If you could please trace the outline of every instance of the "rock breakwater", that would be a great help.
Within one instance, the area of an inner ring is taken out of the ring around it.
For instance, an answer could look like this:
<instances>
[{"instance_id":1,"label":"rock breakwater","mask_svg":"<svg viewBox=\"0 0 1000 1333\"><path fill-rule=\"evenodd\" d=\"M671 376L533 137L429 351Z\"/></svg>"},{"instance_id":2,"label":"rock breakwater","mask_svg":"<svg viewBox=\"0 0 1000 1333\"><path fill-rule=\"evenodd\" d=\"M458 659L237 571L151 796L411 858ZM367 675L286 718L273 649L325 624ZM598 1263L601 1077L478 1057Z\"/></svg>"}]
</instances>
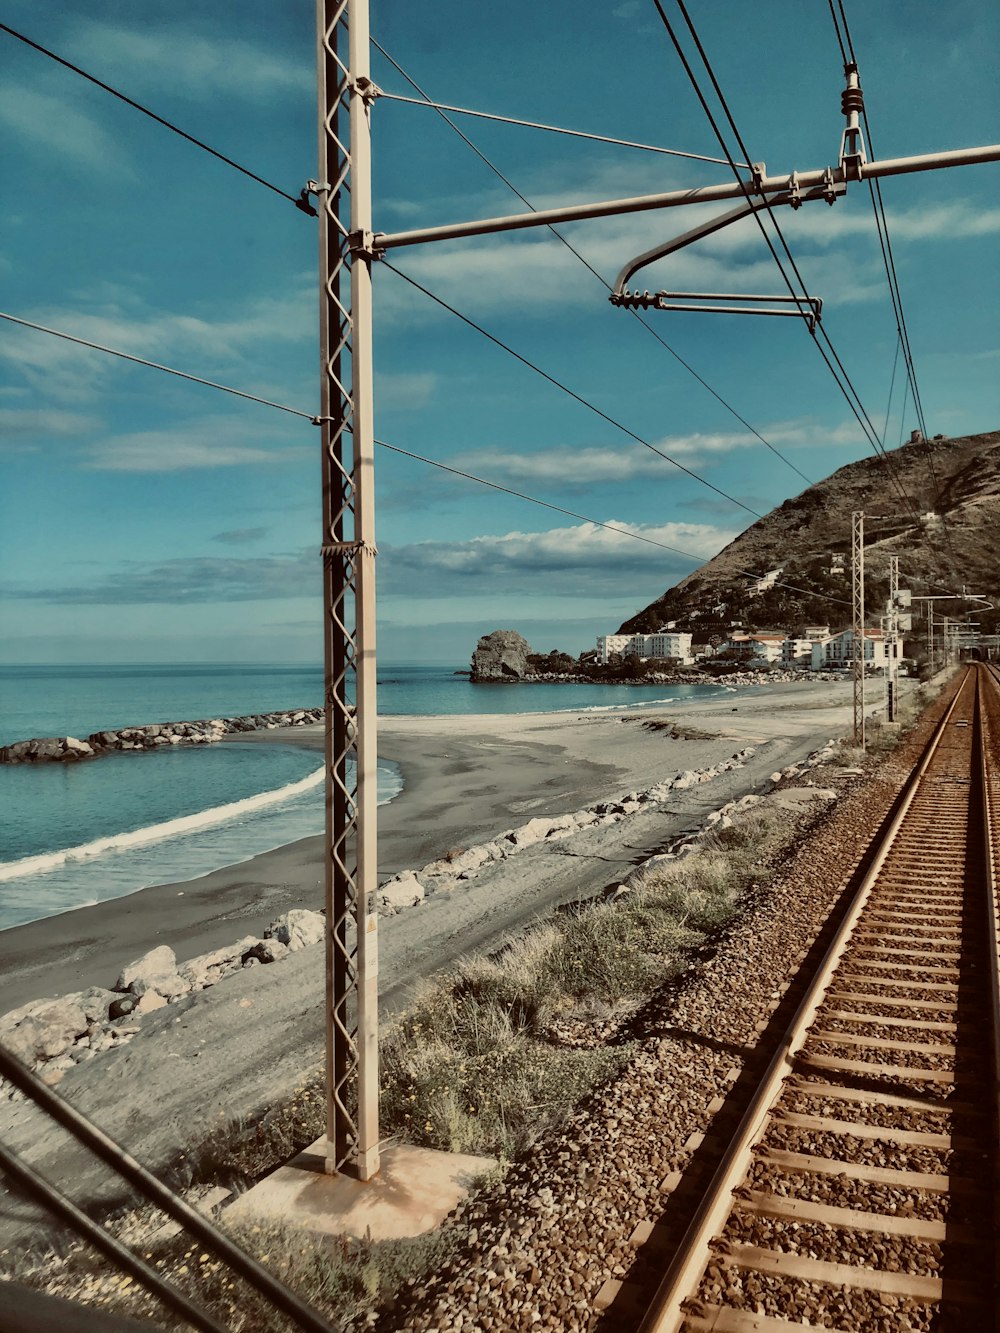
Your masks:
<instances>
[{"instance_id":1,"label":"rock breakwater","mask_svg":"<svg viewBox=\"0 0 1000 1333\"><path fill-rule=\"evenodd\" d=\"M71 736L28 739L0 747L0 763L10 764L56 762L74 762L114 752L151 750L167 746L214 743L226 736L249 731L300 726L322 722L324 713L322 708L307 708L226 718L160 723L94 732L82 740Z\"/></svg>"},{"instance_id":2,"label":"rock breakwater","mask_svg":"<svg viewBox=\"0 0 1000 1333\"><path fill-rule=\"evenodd\" d=\"M157 946L122 968L112 988L93 986L84 991L32 1002L0 1016L0 1043L53 1087L70 1068L120 1046L140 1032L143 1016L179 1002L241 970L283 960L291 954L323 940L326 928L324 914L306 909L291 909L269 925L261 937L251 936L180 963L170 946ZM22 1095L0 1078L0 1099L16 1100Z\"/></svg>"}]
</instances>

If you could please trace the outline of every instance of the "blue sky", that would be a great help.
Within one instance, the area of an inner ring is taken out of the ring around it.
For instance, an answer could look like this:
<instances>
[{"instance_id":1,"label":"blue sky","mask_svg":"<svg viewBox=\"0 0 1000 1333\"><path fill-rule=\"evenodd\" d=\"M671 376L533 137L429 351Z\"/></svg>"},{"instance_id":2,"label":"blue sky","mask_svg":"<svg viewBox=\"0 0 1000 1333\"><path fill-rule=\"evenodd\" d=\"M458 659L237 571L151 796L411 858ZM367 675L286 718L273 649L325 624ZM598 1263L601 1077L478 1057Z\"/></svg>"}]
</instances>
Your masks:
<instances>
[{"instance_id":1,"label":"blue sky","mask_svg":"<svg viewBox=\"0 0 1000 1333\"><path fill-rule=\"evenodd\" d=\"M321 658L318 435L309 422L0 322L0 661L317 661ZM754 518L627 437L382 269L375 272L376 433L385 440L691 553L686 559L380 452L377 461L380 651L386 659L464 662L481 632L516 627L538 648L583 649L729 541ZM3 183L0 189L0 309L309 411L318 405L315 223L284 201L2 33L0 38ZM397 251L392 262L624 425L760 514L804 488L801 477L766 448L626 312L611 308L596 278L547 231ZM373 36L432 96L442 101L715 156L718 147L650 1L483 5L372 0ZM3 21L109 82L294 195L315 172L314 9L304 1L227 3L6 0ZM994 164L885 180L883 190L928 428L957 436L1000 424L998 321L999 167ZM879 158L996 142L1000 109L994 67L1000 12L986 4L845 0ZM755 6L699 2L690 10L752 156L775 173L836 163L842 65L826 0L764 0ZM655 331L754 427L814 481L872 451L799 321L652 313ZM781 222L811 292L824 298L824 324L880 431L885 421L897 337L866 187L856 186L832 209L813 203ZM373 109L375 226L383 231L520 210L522 205L434 112L380 100ZM461 127L536 207L727 181L728 168L464 119ZM723 233L643 276L642 285L779 293L781 280L753 223ZM565 226L564 233L600 273L612 277L629 257L693 224L696 208ZM893 446L917 423L897 378L885 439ZM387 91L410 94L404 80L376 51L372 77Z\"/></svg>"}]
</instances>

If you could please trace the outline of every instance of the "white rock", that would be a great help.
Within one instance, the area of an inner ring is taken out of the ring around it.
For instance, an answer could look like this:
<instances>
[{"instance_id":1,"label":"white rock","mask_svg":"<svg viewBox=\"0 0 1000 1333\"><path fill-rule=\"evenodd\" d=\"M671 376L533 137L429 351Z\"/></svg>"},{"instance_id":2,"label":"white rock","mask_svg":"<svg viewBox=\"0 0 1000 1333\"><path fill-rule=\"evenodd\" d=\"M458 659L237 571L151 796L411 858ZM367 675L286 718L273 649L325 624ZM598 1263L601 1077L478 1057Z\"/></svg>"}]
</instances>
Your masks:
<instances>
[{"instance_id":1,"label":"white rock","mask_svg":"<svg viewBox=\"0 0 1000 1333\"><path fill-rule=\"evenodd\" d=\"M515 847L520 848L532 845L544 839L552 828L552 819L535 818L530 820L525 824L515 829L508 835L508 839Z\"/></svg>"},{"instance_id":2,"label":"white rock","mask_svg":"<svg viewBox=\"0 0 1000 1333\"><path fill-rule=\"evenodd\" d=\"M136 1007L137 1011L143 1013L148 1013L167 1006L168 1002L166 998L154 990L149 990L142 994Z\"/></svg>"},{"instance_id":3,"label":"white rock","mask_svg":"<svg viewBox=\"0 0 1000 1333\"><path fill-rule=\"evenodd\" d=\"M673 863L678 858L675 852L657 854L647 859L638 869L651 869Z\"/></svg>"},{"instance_id":4,"label":"white rock","mask_svg":"<svg viewBox=\"0 0 1000 1333\"><path fill-rule=\"evenodd\" d=\"M164 945L153 949L123 968L113 988L117 991L131 991L135 994L140 995L150 988L153 978L161 979L174 978L177 974L177 960L173 949ZM141 988L135 989L138 982Z\"/></svg>"},{"instance_id":5,"label":"white rock","mask_svg":"<svg viewBox=\"0 0 1000 1333\"><path fill-rule=\"evenodd\" d=\"M83 757L93 756L94 752L93 748L89 743L73 737L64 737L64 747L66 751L70 751Z\"/></svg>"},{"instance_id":6,"label":"white rock","mask_svg":"<svg viewBox=\"0 0 1000 1333\"><path fill-rule=\"evenodd\" d=\"M423 901L425 897L425 888L414 871L405 871L385 882L377 891L377 901L381 913L392 914L403 909L414 906Z\"/></svg>"},{"instance_id":7,"label":"white rock","mask_svg":"<svg viewBox=\"0 0 1000 1333\"><path fill-rule=\"evenodd\" d=\"M48 1061L64 1056L77 1038L87 1033L87 1017L82 1007L72 1001L55 999L43 1002L11 1030L4 1033L4 1045L29 1066L38 1061Z\"/></svg>"},{"instance_id":8,"label":"white rock","mask_svg":"<svg viewBox=\"0 0 1000 1333\"><path fill-rule=\"evenodd\" d=\"M578 814L574 812L558 816L551 820L550 827L549 838L558 834L565 834L574 831L578 826Z\"/></svg>"},{"instance_id":9,"label":"white rock","mask_svg":"<svg viewBox=\"0 0 1000 1333\"><path fill-rule=\"evenodd\" d=\"M243 960L244 967L252 960L263 964L267 964L279 961L286 957L290 951L288 946L276 939L270 938L255 943L248 951Z\"/></svg>"},{"instance_id":10,"label":"white rock","mask_svg":"<svg viewBox=\"0 0 1000 1333\"><path fill-rule=\"evenodd\" d=\"M326 919L321 913L305 909L291 909L265 930L265 938L275 938L293 951L318 943L326 937Z\"/></svg>"},{"instance_id":11,"label":"white rock","mask_svg":"<svg viewBox=\"0 0 1000 1333\"><path fill-rule=\"evenodd\" d=\"M467 849L452 856L438 860L425 867L423 873L430 875L456 875L477 870L492 859L488 844Z\"/></svg>"},{"instance_id":12,"label":"white rock","mask_svg":"<svg viewBox=\"0 0 1000 1333\"><path fill-rule=\"evenodd\" d=\"M202 989L215 983L242 966L244 956L256 945L262 942L254 936L247 936L235 944L222 947L186 961L179 966L179 973L188 983L190 989Z\"/></svg>"}]
</instances>

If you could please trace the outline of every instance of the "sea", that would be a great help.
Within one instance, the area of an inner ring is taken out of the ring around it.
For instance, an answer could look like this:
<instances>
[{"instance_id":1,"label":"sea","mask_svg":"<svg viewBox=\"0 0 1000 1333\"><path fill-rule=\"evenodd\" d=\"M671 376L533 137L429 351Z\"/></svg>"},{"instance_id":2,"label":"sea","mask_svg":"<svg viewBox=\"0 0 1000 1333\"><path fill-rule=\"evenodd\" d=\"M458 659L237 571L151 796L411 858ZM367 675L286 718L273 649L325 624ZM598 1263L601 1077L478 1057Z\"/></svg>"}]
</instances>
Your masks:
<instances>
[{"instance_id":1,"label":"sea","mask_svg":"<svg viewBox=\"0 0 1000 1333\"><path fill-rule=\"evenodd\" d=\"M324 830L324 777L321 756L295 744L295 731L289 728L287 743L260 745L240 741L116 754L74 764L0 765L0 930L130 893L153 884L182 882ZM36 736L85 736L98 730L320 706L324 693L320 666L162 665L158 666L0 666L0 745ZM723 693L718 686L594 685L584 683L474 684L448 664L389 663L379 672L377 696L379 716L611 711L705 699ZM379 761L379 804L393 800L406 779L392 763Z\"/></svg>"}]
</instances>

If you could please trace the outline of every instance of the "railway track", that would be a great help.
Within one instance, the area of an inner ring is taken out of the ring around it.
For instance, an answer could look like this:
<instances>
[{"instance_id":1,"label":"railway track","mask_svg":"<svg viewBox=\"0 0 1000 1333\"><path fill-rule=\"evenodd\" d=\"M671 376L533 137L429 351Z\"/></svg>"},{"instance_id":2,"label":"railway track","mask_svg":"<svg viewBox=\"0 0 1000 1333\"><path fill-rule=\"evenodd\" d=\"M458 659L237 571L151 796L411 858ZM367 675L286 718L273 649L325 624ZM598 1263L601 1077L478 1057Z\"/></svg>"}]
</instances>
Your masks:
<instances>
[{"instance_id":1,"label":"railway track","mask_svg":"<svg viewBox=\"0 0 1000 1333\"><path fill-rule=\"evenodd\" d=\"M905 1330L989 1333L998 1328L998 1089L1000 1085L1000 984L998 980L1000 843L1000 673L981 664L967 671L898 804L897 811L745 1114L640 1326L641 1333L784 1333L811 1327L851 1333L900 1333Z\"/></svg>"}]
</instances>

